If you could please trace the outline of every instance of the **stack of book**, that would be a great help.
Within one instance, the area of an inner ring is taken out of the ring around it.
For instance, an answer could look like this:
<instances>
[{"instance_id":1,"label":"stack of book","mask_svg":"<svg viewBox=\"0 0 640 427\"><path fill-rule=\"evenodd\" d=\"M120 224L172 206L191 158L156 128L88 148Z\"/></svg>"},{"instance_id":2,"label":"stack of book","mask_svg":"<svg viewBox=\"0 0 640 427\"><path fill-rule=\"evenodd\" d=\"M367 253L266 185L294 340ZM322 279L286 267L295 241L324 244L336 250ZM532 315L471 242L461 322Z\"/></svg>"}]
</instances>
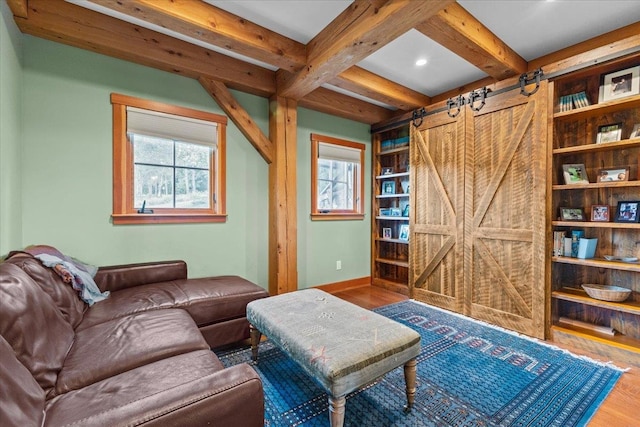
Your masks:
<instances>
[{"instance_id":1,"label":"stack of book","mask_svg":"<svg viewBox=\"0 0 640 427\"><path fill-rule=\"evenodd\" d=\"M577 93L566 95L560 97L560 111L569 111L575 108L581 108L591 105L586 95L585 90Z\"/></svg>"}]
</instances>

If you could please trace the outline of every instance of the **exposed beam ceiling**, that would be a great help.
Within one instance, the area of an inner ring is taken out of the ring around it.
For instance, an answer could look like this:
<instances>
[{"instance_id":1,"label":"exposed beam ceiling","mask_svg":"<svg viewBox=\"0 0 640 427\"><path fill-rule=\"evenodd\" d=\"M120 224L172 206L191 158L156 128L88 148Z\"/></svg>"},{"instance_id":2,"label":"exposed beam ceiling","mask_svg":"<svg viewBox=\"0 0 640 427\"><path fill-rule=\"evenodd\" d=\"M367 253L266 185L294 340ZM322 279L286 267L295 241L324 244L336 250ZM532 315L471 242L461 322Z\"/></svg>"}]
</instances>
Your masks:
<instances>
[{"instance_id":1,"label":"exposed beam ceiling","mask_svg":"<svg viewBox=\"0 0 640 427\"><path fill-rule=\"evenodd\" d=\"M453 0L354 0L340 13L336 10L334 19L305 44L251 21L222 9L224 2L213 7L214 0L69 0L6 0L22 32L200 80L221 82L226 87L266 97L277 95L297 100L300 106L371 124L387 120L417 108L439 102L451 96L519 74L541 65L541 60L526 60L458 3ZM413 28L436 42L488 76L429 96L363 68L359 62ZM563 49L562 54L576 55L588 49L606 49L607 38L603 37L577 48ZM627 27L627 32L637 32L639 23ZM549 53L542 61L559 58Z\"/></svg>"}]
</instances>

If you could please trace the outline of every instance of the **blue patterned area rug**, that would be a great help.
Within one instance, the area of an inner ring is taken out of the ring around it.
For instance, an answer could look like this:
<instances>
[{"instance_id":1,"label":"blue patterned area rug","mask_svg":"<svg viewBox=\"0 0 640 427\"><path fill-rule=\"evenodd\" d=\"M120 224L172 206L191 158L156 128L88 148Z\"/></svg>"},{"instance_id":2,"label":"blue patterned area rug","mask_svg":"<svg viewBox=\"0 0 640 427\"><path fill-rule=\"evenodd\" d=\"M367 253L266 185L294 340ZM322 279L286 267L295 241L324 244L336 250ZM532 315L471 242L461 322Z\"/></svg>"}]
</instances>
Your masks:
<instances>
[{"instance_id":1,"label":"blue patterned area rug","mask_svg":"<svg viewBox=\"0 0 640 427\"><path fill-rule=\"evenodd\" d=\"M415 405L409 415L402 412L406 401L403 368L395 369L379 380L347 396L345 426L457 426L585 426L623 373L619 369L574 356L562 350L413 301L405 301L376 309L378 313L409 326L422 335L422 349L418 361ZM259 364L251 363L249 348L229 350L218 354L226 367L247 361L252 364L262 379L265 395L265 426L328 426L327 397L320 387L299 368L297 364L267 341L260 344Z\"/></svg>"}]
</instances>

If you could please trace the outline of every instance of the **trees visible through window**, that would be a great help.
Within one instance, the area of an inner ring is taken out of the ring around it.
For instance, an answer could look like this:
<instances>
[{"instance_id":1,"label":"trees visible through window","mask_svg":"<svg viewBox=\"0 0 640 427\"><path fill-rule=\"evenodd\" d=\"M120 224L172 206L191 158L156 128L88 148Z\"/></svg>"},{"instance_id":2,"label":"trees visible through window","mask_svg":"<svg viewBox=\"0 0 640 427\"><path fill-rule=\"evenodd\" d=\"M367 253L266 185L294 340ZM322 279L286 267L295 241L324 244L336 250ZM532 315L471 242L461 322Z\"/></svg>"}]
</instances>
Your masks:
<instances>
[{"instance_id":1,"label":"trees visible through window","mask_svg":"<svg viewBox=\"0 0 640 427\"><path fill-rule=\"evenodd\" d=\"M114 209L112 217L115 224L179 222L217 222L225 220L224 158L226 117L214 114L121 95L112 94L114 125Z\"/></svg>"},{"instance_id":2,"label":"trees visible through window","mask_svg":"<svg viewBox=\"0 0 640 427\"><path fill-rule=\"evenodd\" d=\"M363 198L364 156L365 146L362 144L315 134L311 134L312 150L312 219L362 219L364 202Z\"/></svg>"}]
</instances>

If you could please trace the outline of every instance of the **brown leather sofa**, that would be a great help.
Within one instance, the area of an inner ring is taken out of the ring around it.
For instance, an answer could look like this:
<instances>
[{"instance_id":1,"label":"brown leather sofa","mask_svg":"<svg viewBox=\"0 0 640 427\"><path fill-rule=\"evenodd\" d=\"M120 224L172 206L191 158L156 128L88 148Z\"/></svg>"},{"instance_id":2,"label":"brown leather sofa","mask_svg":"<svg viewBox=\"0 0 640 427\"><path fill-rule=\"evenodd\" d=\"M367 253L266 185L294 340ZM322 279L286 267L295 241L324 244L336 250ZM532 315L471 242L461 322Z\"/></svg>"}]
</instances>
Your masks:
<instances>
[{"instance_id":1,"label":"brown leather sofa","mask_svg":"<svg viewBox=\"0 0 640 427\"><path fill-rule=\"evenodd\" d=\"M248 338L248 326L245 314L247 302L268 296L266 290L237 276L187 279L187 265L181 261L151 263L99 268L95 280L102 291L110 290L109 298L89 306L78 298L78 294L53 271L28 254L16 253L0 264L0 426L115 426L134 425L157 426L262 426L264 422L264 399L261 380L247 363L225 368L211 349Z\"/></svg>"}]
</instances>

